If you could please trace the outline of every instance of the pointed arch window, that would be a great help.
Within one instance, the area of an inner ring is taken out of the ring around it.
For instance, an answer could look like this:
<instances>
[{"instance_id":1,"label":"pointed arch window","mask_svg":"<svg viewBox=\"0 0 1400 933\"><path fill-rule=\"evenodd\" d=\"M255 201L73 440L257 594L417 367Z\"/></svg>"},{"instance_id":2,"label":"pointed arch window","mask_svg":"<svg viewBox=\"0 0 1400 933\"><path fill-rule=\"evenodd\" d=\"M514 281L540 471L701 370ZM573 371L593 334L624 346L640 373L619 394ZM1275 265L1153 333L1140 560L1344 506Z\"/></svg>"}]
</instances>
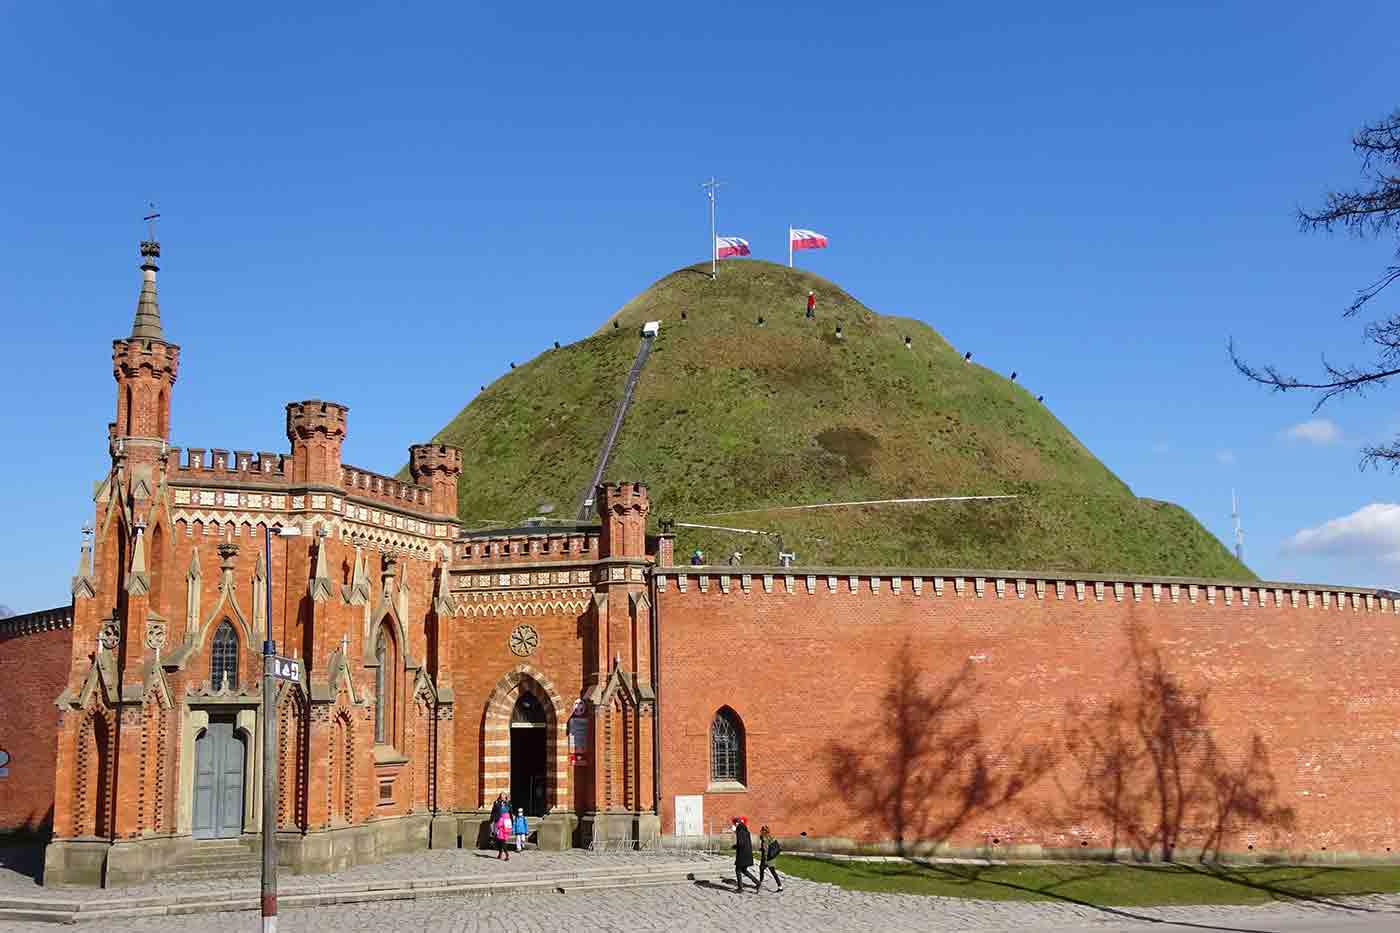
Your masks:
<instances>
[{"instance_id":1,"label":"pointed arch window","mask_svg":"<svg viewBox=\"0 0 1400 933\"><path fill-rule=\"evenodd\" d=\"M737 714L728 707L722 707L716 714L712 722L710 738L711 783L732 782L742 784L745 780L744 728Z\"/></svg>"},{"instance_id":2,"label":"pointed arch window","mask_svg":"<svg viewBox=\"0 0 1400 933\"><path fill-rule=\"evenodd\" d=\"M387 621L379 627L375 647L376 672L375 677L375 744L392 744L395 733L394 713L397 694L397 674L398 664L396 646Z\"/></svg>"},{"instance_id":3,"label":"pointed arch window","mask_svg":"<svg viewBox=\"0 0 1400 933\"><path fill-rule=\"evenodd\" d=\"M229 620L225 619L216 630L211 649L211 669L210 682L213 689L227 688L234 689L238 688L239 646L238 638L235 628Z\"/></svg>"}]
</instances>

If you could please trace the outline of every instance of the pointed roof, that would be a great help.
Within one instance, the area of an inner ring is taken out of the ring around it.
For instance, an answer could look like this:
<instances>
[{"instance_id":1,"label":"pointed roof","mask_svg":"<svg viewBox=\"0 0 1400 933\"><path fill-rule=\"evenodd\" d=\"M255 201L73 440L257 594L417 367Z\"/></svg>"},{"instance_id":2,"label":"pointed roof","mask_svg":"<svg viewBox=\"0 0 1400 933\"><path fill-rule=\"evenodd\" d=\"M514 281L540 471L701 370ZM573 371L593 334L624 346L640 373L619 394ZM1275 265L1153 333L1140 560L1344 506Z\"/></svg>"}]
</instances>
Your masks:
<instances>
[{"instance_id":1,"label":"pointed roof","mask_svg":"<svg viewBox=\"0 0 1400 933\"><path fill-rule=\"evenodd\" d=\"M137 304L131 337L164 341L163 329L160 318L156 284L157 260L160 255L160 246L157 240L145 240L140 243L140 251L142 258L143 281Z\"/></svg>"}]
</instances>

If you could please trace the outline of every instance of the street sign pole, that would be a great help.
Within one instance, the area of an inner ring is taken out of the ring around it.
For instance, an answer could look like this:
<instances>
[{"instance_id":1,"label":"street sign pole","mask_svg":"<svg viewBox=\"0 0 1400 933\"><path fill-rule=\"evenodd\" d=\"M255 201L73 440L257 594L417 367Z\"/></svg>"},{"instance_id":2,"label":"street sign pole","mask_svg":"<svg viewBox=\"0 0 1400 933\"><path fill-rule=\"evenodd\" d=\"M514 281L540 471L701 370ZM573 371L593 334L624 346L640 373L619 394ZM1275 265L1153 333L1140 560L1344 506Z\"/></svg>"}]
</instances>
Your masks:
<instances>
[{"instance_id":1,"label":"street sign pole","mask_svg":"<svg viewBox=\"0 0 1400 933\"><path fill-rule=\"evenodd\" d=\"M272 529L270 525L265 526L266 596L266 610L264 618L266 628L263 652L262 710L261 719L263 739L262 766L263 772L261 838L262 861L261 870L261 912L263 933L276 933L278 912L277 903L277 780L278 772L276 736L273 726L275 710L275 677L276 653L272 635L272 574L271 545Z\"/></svg>"},{"instance_id":2,"label":"street sign pole","mask_svg":"<svg viewBox=\"0 0 1400 933\"><path fill-rule=\"evenodd\" d=\"M274 723L276 715L276 679L300 680L300 666L298 662L278 658L272 636L273 570L271 547L272 536L287 537L300 536L301 530L298 526L272 527L268 525L265 530L266 604L263 652L263 679L260 717L263 737L262 760L261 881L261 912L263 933L277 933L277 877L278 859L277 836L278 772L278 753Z\"/></svg>"}]
</instances>

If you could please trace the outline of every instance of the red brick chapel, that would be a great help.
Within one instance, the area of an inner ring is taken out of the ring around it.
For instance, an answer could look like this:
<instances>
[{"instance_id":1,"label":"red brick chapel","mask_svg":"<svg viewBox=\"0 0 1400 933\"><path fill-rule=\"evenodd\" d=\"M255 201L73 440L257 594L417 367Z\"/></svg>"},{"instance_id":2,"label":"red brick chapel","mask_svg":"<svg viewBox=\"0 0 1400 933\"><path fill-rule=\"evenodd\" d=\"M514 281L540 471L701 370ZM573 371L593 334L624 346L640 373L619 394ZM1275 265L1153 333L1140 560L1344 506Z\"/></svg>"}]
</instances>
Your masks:
<instances>
[{"instance_id":1,"label":"red brick chapel","mask_svg":"<svg viewBox=\"0 0 1400 933\"><path fill-rule=\"evenodd\" d=\"M528 811L540 847L676 844L718 832L733 814L768 823L794 847L1034 855L1394 858L1400 834L1400 605L1389 591L1324 585L935 567L673 566L671 537L639 482L599 486L597 522L471 532L456 518L457 483L473 469L458 449L430 443L409 447L409 483L341 462L350 409L315 398L286 405L287 452L172 447L171 402L181 361L157 302L158 242L143 241L139 300L129 335L113 341L116 420L107 427L110 470L97 484L90 542L85 536L68 606L0 622L0 746L11 758L0 788L0 828L48 833L45 882L120 885L174 871L213 845L255 850L263 806L277 807L281 860L292 871L324 871L426 848L477 846L492 801L503 792ZM260 715L261 650L265 638L302 662L302 682L283 685L270 723ZM276 729L280 794L261 800L261 729ZM298 528L297 537L274 537L265 556L265 528Z\"/></svg>"}]
</instances>

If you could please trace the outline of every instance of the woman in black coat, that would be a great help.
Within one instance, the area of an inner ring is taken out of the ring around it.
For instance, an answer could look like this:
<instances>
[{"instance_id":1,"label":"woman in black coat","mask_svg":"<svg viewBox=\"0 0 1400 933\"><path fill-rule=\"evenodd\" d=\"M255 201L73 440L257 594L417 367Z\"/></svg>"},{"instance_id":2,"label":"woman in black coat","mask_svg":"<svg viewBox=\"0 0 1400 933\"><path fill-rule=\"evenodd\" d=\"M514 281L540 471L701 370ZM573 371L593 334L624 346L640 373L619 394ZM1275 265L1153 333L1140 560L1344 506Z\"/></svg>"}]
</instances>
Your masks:
<instances>
[{"instance_id":1,"label":"woman in black coat","mask_svg":"<svg viewBox=\"0 0 1400 933\"><path fill-rule=\"evenodd\" d=\"M759 882L749 870L753 864L752 838L749 830L741 817L735 817L732 824L736 835L735 855L736 880L738 893L742 893L743 887L743 880L746 875L753 884L756 893L759 888Z\"/></svg>"}]
</instances>

